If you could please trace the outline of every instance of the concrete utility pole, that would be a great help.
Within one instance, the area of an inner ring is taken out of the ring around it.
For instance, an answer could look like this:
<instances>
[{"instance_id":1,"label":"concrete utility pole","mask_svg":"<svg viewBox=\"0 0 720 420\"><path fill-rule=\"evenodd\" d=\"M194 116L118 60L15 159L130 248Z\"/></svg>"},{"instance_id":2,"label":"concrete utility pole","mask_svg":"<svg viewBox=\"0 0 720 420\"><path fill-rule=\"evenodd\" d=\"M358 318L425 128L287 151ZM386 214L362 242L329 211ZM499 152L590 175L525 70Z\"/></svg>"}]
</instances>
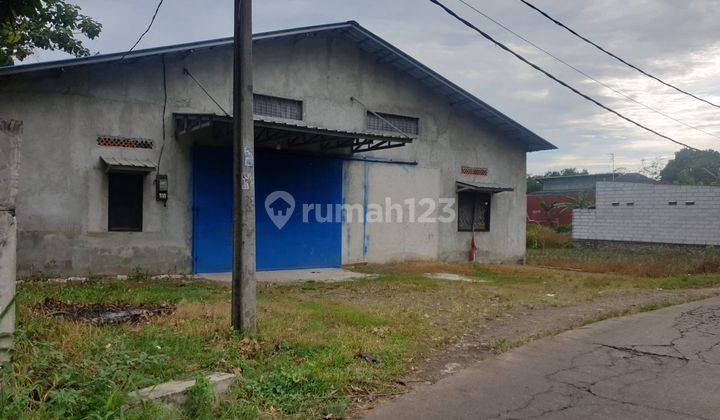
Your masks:
<instances>
[{"instance_id":1,"label":"concrete utility pole","mask_svg":"<svg viewBox=\"0 0 720 420\"><path fill-rule=\"evenodd\" d=\"M12 338L15 325L16 265L16 242L17 227L15 217L15 208L19 176L19 151L23 129L21 121L0 118L0 362L6 362L11 359L12 349Z\"/></svg>"},{"instance_id":2,"label":"concrete utility pole","mask_svg":"<svg viewBox=\"0 0 720 420\"><path fill-rule=\"evenodd\" d=\"M254 138L253 105L252 46L252 0L234 0L234 60L233 83L233 239L232 304L232 325L237 331L252 333L256 332L255 225Z\"/></svg>"}]
</instances>

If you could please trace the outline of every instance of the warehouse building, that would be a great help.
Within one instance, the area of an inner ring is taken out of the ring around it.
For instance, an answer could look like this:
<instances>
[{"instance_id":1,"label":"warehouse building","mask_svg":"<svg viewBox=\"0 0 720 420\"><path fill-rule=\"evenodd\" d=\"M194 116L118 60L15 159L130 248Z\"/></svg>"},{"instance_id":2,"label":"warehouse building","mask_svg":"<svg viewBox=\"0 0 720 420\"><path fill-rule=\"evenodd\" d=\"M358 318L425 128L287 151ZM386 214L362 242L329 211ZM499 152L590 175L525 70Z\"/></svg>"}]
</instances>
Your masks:
<instances>
[{"instance_id":1,"label":"warehouse building","mask_svg":"<svg viewBox=\"0 0 720 420\"><path fill-rule=\"evenodd\" d=\"M254 35L255 153L244 156L256 169L257 270L328 267L360 262L384 262L415 259L466 260L474 236L479 261L515 261L523 258L525 250L525 177L527 152L552 149L553 145L354 22L331 24ZM19 272L26 274L36 270L68 274L122 274L134 269L158 273L211 273L231 270L231 157L232 38L0 69L0 116L24 121L17 209ZM344 209L342 216L329 217L329 209Z\"/></svg>"}]
</instances>

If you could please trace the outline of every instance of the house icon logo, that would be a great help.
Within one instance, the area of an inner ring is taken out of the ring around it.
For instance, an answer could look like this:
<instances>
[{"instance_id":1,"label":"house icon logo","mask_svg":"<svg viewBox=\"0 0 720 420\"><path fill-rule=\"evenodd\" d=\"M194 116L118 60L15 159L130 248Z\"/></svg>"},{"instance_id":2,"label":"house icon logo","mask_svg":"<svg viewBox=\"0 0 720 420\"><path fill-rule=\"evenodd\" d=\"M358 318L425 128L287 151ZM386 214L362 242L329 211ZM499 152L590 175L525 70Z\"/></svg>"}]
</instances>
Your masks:
<instances>
[{"instance_id":1,"label":"house icon logo","mask_svg":"<svg viewBox=\"0 0 720 420\"><path fill-rule=\"evenodd\" d=\"M273 222L278 229L283 229L293 214L295 207L295 201L292 195L285 191L274 191L267 196L265 200L265 209L272 222Z\"/></svg>"}]
</instances>

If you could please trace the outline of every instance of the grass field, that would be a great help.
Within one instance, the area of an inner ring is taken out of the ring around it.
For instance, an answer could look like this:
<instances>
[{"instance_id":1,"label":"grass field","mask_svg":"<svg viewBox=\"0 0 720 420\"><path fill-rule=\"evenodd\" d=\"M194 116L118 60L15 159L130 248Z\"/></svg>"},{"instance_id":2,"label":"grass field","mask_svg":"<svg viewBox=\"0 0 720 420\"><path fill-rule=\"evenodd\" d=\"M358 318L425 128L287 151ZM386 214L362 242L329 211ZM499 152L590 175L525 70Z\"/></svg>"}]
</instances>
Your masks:
<instances>
[{"instance_id":1,"label":"grass field","mask_svg":"<svg viewBox=\"0 0 720 420\"><path fill-rule=\"evenodd\" d=\"M526 241L528 249L566 248L571 246L571 231L565 231L559 232L555 229L535 223L528 223L526 233Z\"/></svg>"},{"instance_id":2,"label":"grass field","mask_svg":"<svg viewBox=\"0 0 720 420\"><path fill-rule=\"evenodd\" d=\"M393 383L430 352L451 342L468 329L518 307L570 306L609 296L662 289L695 288L720 285L719 273L679 274L671 270L662 275L602 273L553 270L529 266L416 263L391 265L365 265L353 269L378 274L372 278L334 284L260 285L258 297L259 312L258 333L255 337L242 337L229 330L229 290L224 286L186 281L164 282L99 280L81 284L23 283L18 290L19 322L14 363L0 375L0 417L5 418L158 418L252 418L257 416L340 417L357 395L397 391ZM220 404L213 408L205 384L199 383L185 407L170 409L149 405L122 410L128 391L174 379L192 378L203 372L238 372L238 383ZM41 307L46 297L76 304L107 303L168 303L177 305L174 311L137 324L98 326L48 315ZM572 265L593 259L583 253L534 251L529 258L532 263L543 265ZM451 272L484 281L473 282L431 280L422 274L430 272ZM380 364L356 356L361 353L378 357Z\"/></svg>"},{"instance_id":3,"label":"grass field","mask_svg":"<svg viewBox=\"0 0 720 420\"><path fill-rule=\"evenodd\" d=\"M641 250L625 249L621 250L605 249L589 249L569 247L557 248L533 249L528 250L527 259L528 264L597 273L614 273L635 276L660 277L666 277L712 273L720 273L720 250L712 247L687 249L677 248L650 250Z\"/></svg>"}]
</instances>

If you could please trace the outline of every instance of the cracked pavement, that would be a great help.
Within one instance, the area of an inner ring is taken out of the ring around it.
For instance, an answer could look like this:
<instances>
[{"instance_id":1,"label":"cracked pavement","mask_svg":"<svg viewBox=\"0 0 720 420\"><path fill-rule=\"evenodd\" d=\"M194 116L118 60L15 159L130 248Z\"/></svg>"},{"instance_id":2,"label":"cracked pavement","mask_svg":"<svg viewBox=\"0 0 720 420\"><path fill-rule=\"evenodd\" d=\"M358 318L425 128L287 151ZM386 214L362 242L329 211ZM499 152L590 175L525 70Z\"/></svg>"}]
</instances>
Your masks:
<instances>
[{"instance_id":1,"label":"cracked pavement","mask_svg":"<svg viewBox=\"0 0 720 420\"><path fill-rule=\"evenodd\" d=\"M613 418L618 419L713 419L720 417L720 297L708 299L625 317L611 319L557 335L538 340L462 370L433 384L418 388L365 413L365 419L436 419L529 419Z\"/></svg>"}]
</instances>

